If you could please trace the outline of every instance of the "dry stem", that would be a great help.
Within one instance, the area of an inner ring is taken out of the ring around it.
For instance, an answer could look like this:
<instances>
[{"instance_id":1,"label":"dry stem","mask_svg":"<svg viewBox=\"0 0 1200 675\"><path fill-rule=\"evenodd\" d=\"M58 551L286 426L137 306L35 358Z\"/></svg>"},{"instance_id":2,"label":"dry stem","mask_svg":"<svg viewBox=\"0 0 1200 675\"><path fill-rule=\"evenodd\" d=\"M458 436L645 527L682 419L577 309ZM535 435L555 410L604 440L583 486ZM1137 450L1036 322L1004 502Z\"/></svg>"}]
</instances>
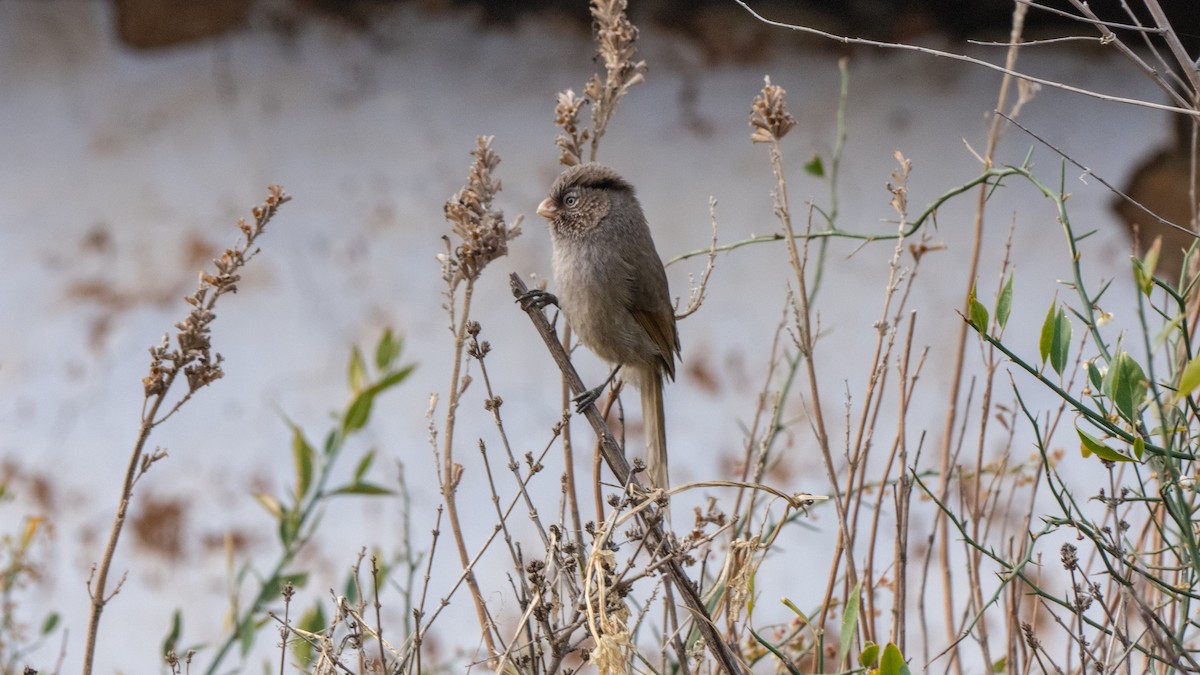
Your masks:
<instances>
[{"instance_id":1,"label":"dry stem","mask_svg":"<svg viewBox=\"0 0 1200 675\"><path fill-rule=\"evenodd\" d=\"M176 348L172 350L166 334L161 344L151 347L152 361L149 374L143 379L144 395L142 417L125 475L116 513L104 553L88 584L91 606L84 656L83 674L88 675L92 672L100 620L106 605L120 590L120 582L110 594L107 588L108 577L136 483L157 460L166 457L165 451L145 455L145 447L152 430L171 416L198 391L221 377L221 356L211 351L210 323L216 318L214 311L218 299L225 294L236 292L240 269L259 252L254 244L280 206L290 200L280 185L271 185L265 203L252 209L253 225L240 218L238 225L244 238L215 261L216 275L201 271L198 290L184 300L193 308L186 318L177 325ZM184 374L189 390L163 415L159 416L171 388L180 374Z\"/></svg>"}]
</instances>

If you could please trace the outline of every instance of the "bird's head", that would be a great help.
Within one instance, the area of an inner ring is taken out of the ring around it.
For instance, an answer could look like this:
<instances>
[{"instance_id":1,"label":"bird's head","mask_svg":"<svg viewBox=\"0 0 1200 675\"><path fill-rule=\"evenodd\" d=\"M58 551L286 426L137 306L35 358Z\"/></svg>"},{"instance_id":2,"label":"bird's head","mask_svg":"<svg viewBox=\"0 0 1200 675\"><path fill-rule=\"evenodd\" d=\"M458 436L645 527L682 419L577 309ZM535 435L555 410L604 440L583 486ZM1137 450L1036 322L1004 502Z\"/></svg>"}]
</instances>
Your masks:
<instances>
[{"instance_id":1,"label":"bird's head","mask_svg":"<svg viewBox=\"0 0 1200 675\"><path fill-rule=\"evenodd\" d=\"M633 187L610 168L594 163L588 163L569 168L560 175L551 188L549 196L538 205L537 213L548 220L552 231L565 236L580 234L597 227L609 213L615 203L633 198Z\"/></svg>"}]
</instances>

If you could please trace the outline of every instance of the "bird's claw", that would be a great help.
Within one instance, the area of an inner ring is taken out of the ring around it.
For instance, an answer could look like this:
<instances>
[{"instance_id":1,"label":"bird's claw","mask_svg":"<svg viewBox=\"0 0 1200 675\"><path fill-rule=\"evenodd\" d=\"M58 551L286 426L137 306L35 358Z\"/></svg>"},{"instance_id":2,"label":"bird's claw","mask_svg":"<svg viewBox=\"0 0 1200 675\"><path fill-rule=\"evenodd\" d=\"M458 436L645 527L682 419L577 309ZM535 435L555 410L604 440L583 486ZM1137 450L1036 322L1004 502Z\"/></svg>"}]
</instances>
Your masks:
<instances>
[{"instance_id":1,"label":"bird's claw","mask_svg":"<svg viewBox=\"0 0 1200 675\"><path fill-rule=\"evenodd\" d=\"M595 403L600 397L608 382L607 381L599 386L583 392L571 399L575 404L575 408L576 412L582 414L587 408Z\"/></svg>"},{"instance_id":2,"label":"bird's claw","mask_svg":"<svg viewBox=\"0 0 1200 675\"><path fill-rule=\"evenodd\" d=\"M534 289L528 291L517 298L517 302L521 305L522 309L527 311L532 308L540 310L545 308L548 304L558 306L558 300L555 295L547 291L539 289Z\"/></svg>"},{"instance_id":3,"label":"bird's claw","mask_svg":"<svg viewBox=\"0 0 1200 675\"><path fill-rule=\"evenodd\" d=\"M592 389L583 392L572 399L576 404L576 412L582 414L586 408L595 403L607 386L611 385L622 367L618 364L600 385Z\"/></svg>"}]
</instances>

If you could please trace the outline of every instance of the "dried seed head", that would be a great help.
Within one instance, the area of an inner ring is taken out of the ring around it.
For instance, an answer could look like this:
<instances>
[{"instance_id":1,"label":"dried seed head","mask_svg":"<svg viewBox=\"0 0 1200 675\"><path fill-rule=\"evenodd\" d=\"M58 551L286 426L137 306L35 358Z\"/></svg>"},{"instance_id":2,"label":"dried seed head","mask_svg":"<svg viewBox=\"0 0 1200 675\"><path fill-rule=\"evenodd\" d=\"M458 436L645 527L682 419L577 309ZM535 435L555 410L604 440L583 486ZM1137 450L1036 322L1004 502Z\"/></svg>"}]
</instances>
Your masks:
<instances>
[{"instance_id":1,"label":"dried seed head","mask_svg":"<svg viewBox=\"0 0 1200 675\"><path fill-rule=\"evenodd\" d=\"M217 301L223 294L236 292L240 276L239 271L258 251L254 244L276 212L279 206L290 200L279 185L270 185L266 201L252 209L253 225L240 218L237 225L245 238L213 262L217 274L200 271L198 289L184 300L192 308L186 318L175 324L177 348L171 349L169 339L165 334L161 344L150 348L152 359L148 375L142 380L146 397L163 396L180 371L186 376L191 393L223 377L221 356L212 352L210 325L216 317L214 310Z\"/></svg>"},{"instance_id":2,"label":"dried seed head","mask_svg":"<svg viewBox=\"0 0 1200 675\"><path fill-rule=\"evenodd\" d=\"M761 93L754 99L749 120L750 126L754 128L751 139L755 143L766 143L781 140L796 124L796 120L786 109L785 90L777 85L772 85L768 75Z\"/></svg>"},{"instance_id":3,"label":"dried seed head","mask_svg":"<svg viewBox=\"0 0 1200 675\"><path fill-rule=\"evenodd\" d=\"M644 61L634 61L635 47L638 31L628 19L625 12L627 4L626 0L592 0L591 9L594 36L599 48L599 57L605 65L605 75L594 74L585 87L585 95L594 102L591 141L593 155L598 141L602 137L619 101L631 87L643 81L646 66Z\"/></svg>"},{"instance_id":4,"label":"dried seed head","mask_svg":"<svg viewBox=\"0 0 1200 675\"><path fill-rule=\"evenodd\" d=\"M556 117L555 123L563 132L557 136L555 142L560 150L560 163L570 167L583 162L584 146L590 137L590 130L586 128L579 129L579 114L582 107L588 103L589 99L575 95L573 90L569 89L558 93L555 111Z\"/></svg>"},{"instance_id":5,"label":"dried seed head","mask_svg":"<svg viewBox=\"0 0 1200 675\"><path fill-rule=\"evenodd\" d=\"M1077 550L1075 546L1069 543L1064 543L1061 548L1061 561L1065 570L1072 570L1076 569L1078 565Z\"/></svg>"},{"instance_id":6,"label":"dried seed head","mask_svg":"<svg viewBox=\"0 0 1200 675\"><path fill-rule=\"evenodd\" d=\"M1023 622L1021 625L1021 630L1024 635L1026 643L1029 647L1035 650L1039 649L1041 645L1040 641L1037 637L1031 624L1027 622Z\"/></svg>"},{"instance_id":7,"label":"dried seed head","mask_svg":"<svg viewBox=\"0 0 1200 675\"><path fill-rule=\"evenodd\" d=\"M492 201L501 188L501 181L493 179L492 172L501 160L490 147L492 136L477 138L477 147L471 153L475 159L471 167L467 184L444 205L445 217L460 242L451 250L451 242L446 239L447 253L439 256L443 269L443 277L453 289L464 279L475 280L488 263L507 254L507 243L520 234L519 219L511 227L505 222L502 211L493 208Z\"/></svg>"}]
</instances>

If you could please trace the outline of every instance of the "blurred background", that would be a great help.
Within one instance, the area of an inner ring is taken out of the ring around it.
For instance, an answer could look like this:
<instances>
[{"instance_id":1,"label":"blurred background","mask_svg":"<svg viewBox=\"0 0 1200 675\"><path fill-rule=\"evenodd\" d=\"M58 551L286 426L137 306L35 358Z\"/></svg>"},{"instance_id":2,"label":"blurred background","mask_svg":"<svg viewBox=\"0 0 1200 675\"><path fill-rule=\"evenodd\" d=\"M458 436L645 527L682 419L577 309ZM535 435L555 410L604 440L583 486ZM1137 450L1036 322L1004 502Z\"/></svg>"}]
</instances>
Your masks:
<instances>
[{"instance_id":1,"label":"blurred background","mask_svg":"<svg viewBox=\"0 0 1200 675\"><path fill-rule=\"evenodd\" d=\"M217 641L227 621L231 580L245 560L273 559L274 521L253 494L283 494L292 480L291 421L319 439L348 398L345 375L352 345L369 349L387 327L407 338L402 360L418 365L412 377L380 399L353 452L377 451L371 481L397 490L402 476L411 500L347 497L329 505L321 532L295 565L310 571L304 605L340 588L361 547L393 555L407 544L425 547L439 500L427 415L431 394L448 391L452 338L437 254L443 250L442 204L464 184L477 136L493 135L503 189L496 203L524 232L480 281L475 315L492 347L492 376L517 450L540 452L561 412L557 371L509 294L506 275L515 270L535 284L549 274L549 237L534 210L558 172L553 105L560 89L580 90L597 67L585 1L510 2L275 0L0 0L0 477L7 489L0 510L3 534L15 536L29 515L44 519L31 552L39 573L11 598L32 633L50 611L61 615L56 629L23 662L71 671L79 666L89 603L85 584L107 536L140 415L149 348L185 316L198 272L240 236L234 224L278 182L293 198L272 222L235 295L224 299L212 331L226 374L153 434L152 443L169 454L140 481L114 569L129 575L101 625L98 672L147 672L161 665L160 647L180 609L183 648ZM784 144L793 204L831 202L829 181L802 170L816 156L828 166L838 130L839 57L848 57L847 139L837 185L843 229L893 234L888 183L897 149L914 162L908 197L916 209L975 176L1001 76L983 68L920 54L840 45L764 25L733 2L631 2L647 79L622 100L599 155L636 185L664 260L709 245L709 198L714 196L723 244L777 231L769 197L774 184L765 150L750 143L746 116L765 75L784 87L798 124ZM702 310L680 324L684 367L666 397L675 482L731 476L767 370L767 354L784 305L769 300L790 276L785 250L757 244L720 256ZM1186 154L1166 113L1044 87L1021 113L1024 124L1116 186L1138 186L1166 200L1154 209L1177 222ZM857 1L750 3L771 18L861 37L920 43L1002 63L1007 37L1011 3ZM864 381L892 245L833 241L818 299L830 415L841 416L839 394ZM1010 226L1017 280L1011 335L1034 346L1046 304L1070 265L1051 204L1022 187L998 194L991 205L980 288L994 288ZM914 415L935 437L944 417L948 355L937 352L958 329L974 200L943 208L912 302L921 316L916 342L934 348ZM1054 43L1024 50L1018 70L1116 96L1164 102L1154 85L1116 54L1093 43ZM1093 280L1117 278L1108 297L1130 299L1128 223L1098 182L1069 165L1064 174L1079 229L1091 230L1082 264ZM784 489L823 494L829 489L804 422L789 431L787 459L771 476ZM813 542L795 542L785 568L763 568L787 586L808 563L824 570L831 517L812 518ZM1060 176L1060 158L1015 128L1007 130L997 155L1019 164L1030 149L1049 184ZM477 399L459 414L460 455L495 431ZM673 294L683 297L705 263L699 256L669 266ZM1028 37L1086 31L1047 12L1033 12ZM449 660L477 648L453 631L435 633L432 651ZM1184 0L1166 5L1189 41L1200 35L1200 17ZM489 509L483 476L469 468L463 490ZM440 599L458 574L448 556L429 593ZM575 357L587 381L600 381L606 367L581 350ZM492 532L490 519L468 520L468 539L479 543ZM262 638L246 663L255 670L274 646ZM556 490L562 457L550 452L548 490ZM576 444L590 453L591 432L576 425ZM677 513L705 499L685 494ZM520 613L497 598L498 615ZM786 417L804 419L800 402Z\"/></svg>"}]
</instances>

